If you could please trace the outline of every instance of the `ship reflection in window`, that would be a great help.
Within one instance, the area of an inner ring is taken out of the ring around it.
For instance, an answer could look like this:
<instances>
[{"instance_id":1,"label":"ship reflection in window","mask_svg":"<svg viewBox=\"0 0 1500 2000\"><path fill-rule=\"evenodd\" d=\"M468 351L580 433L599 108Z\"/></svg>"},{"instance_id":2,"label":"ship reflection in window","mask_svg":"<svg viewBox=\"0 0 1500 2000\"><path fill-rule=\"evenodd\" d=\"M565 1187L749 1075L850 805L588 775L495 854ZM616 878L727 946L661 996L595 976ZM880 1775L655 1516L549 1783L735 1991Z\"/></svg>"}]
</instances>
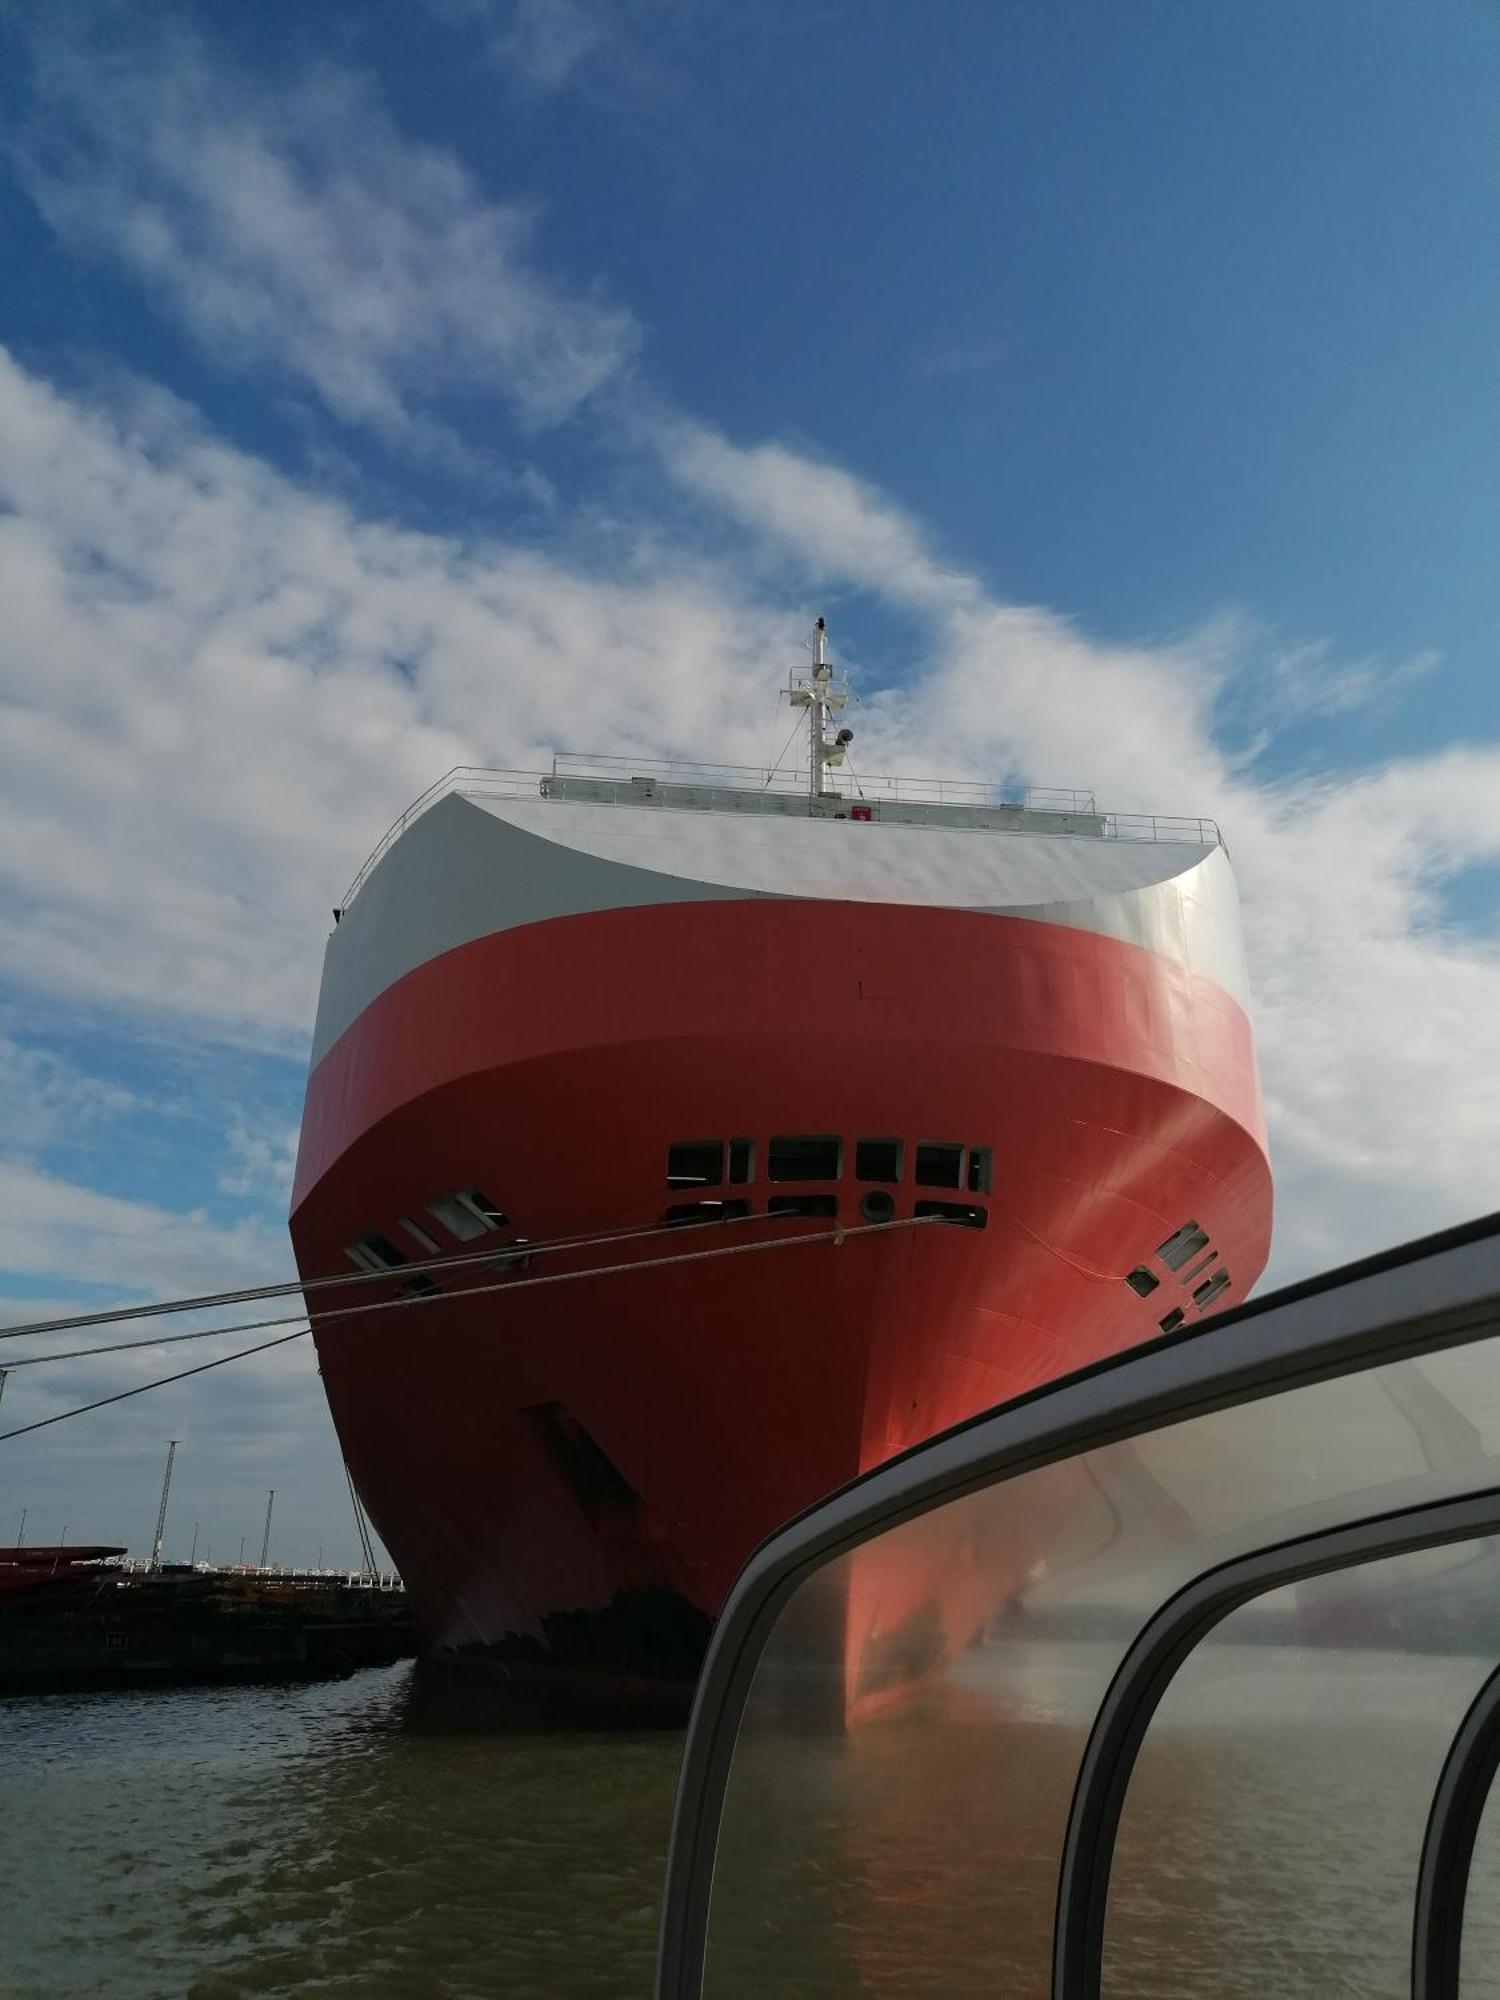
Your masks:
<instances>
[{"instance_id":1,"label":"ship reflection in window","mask_svg":"<svg viewBox=\"0 0 1500 2000\"><path fill-rule=\"evenodd\" d=\"M819 1135L815 1136L776 1136L770 1140L768 1174L771 1181L813 1181L836 1180L841 1174L842 1143L837 1136Z\"/></svg>"}]
</instances>

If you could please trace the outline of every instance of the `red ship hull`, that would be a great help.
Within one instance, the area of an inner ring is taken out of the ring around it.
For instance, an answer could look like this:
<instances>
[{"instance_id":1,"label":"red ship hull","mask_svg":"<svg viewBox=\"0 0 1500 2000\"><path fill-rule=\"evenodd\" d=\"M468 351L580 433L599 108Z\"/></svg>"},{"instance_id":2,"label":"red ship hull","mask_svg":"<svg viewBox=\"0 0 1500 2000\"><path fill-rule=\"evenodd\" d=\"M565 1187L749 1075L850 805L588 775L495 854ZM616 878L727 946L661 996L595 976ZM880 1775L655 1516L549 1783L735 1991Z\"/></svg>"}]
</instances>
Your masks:
<instances>
[{"instance_id":1,"label":"red ship hull","mask_svg":"<svg viewBox=\"0 0 1500 2000\"><path fill-rule=\"evenodd\" d=\"M1262 1269L1272 1202L1247 1016L1222 987L1153 951L1081 929L967 911L833 902L750 900L613 910L518 926L441 953L387 987L330 1048L310 1078L292 1229L304 1277L347 1270L342 1247L374 1228L392 1237L441 1190L479 1186L503 1203L512 1228L481 1244L440 1243L446 1253L660 1224L670 1200L662 1169L669 1145L713 1133L755 1136L757 1179L728 1191L750 1203L751 1219L540 1257L523 1273L454 1274L419 1307L314 1324L325 1388L358 1489L407 1583L424 1640L618 1685L687 1683L734 1574L755 1545L790 1516L897 1451L998 1402L1147 1338L1193 1295L1152 1253L1192 1219L1232 1279L1213 1304L1234 1304ZM830 1221L768 1216L767 1141L789 1131L841 1136L838 1224L858 1229L855 1142L872 1133L902 1138L907 1166L894 1212L911 1216L916 1144L949 1138L993 1149L983 1227L930 1226L829 1240ZM862 1594L856 1652L918 1618L951 1650L1026 1573L1025 1551L1011 1565L888 1579ZM1158 1281L1144 1298L1124 1278L1145 1265ZM557 1285L530 1280L623 1265Z\"/></svg>"}]
</instances>

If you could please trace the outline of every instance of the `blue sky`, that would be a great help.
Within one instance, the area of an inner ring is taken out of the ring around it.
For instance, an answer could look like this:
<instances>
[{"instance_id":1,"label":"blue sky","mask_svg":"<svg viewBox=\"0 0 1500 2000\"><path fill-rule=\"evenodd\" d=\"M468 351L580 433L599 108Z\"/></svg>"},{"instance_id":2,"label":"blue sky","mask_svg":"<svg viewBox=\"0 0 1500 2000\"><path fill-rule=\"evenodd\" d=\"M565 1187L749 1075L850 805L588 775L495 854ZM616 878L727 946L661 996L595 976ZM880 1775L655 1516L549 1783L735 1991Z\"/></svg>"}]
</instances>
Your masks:
<instances>
[{"instance_id":1,"label":"blue sky","mask_svg":"<svg viewBox=\"0 0 1500 2000\"><path fill-rule=\"evenodd\" d=\"M454 761L528 762L559 745L763 756L778 745L772 692L820 608L860 688L864 762L1092 785L1110 806L1218 813L1241 872L1282 1210L1273 1275L1283 1278L1500 1203L1500 680L1500 434L1500 8L1462 0L1416 9L1384 0L886 5L461 0L309 7L11 8L0 43L0 1314L280 1274L286 1189L326 912L393 813ZM233 1545L276 1484L292 1554L350 1550L337 1462L308 1361L296 1352L0 1448L0 1540L25 1504L33 1533L148 1534L162 1437L182 1433L177 1518ZM154 1355L13 1376L3 1414L16 1422L158 1370Z\"/></svg>"}]
</instances>

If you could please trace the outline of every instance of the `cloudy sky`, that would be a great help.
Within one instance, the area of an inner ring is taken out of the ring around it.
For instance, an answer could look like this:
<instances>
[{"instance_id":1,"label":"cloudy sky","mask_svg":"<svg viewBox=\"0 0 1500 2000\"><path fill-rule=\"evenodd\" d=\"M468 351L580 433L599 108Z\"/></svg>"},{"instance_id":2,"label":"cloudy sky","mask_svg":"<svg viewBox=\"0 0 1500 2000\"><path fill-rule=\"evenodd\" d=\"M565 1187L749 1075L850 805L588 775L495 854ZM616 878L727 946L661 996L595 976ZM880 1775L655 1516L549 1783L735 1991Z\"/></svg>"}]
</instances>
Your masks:
<instances>
[{"instance_id":1,"label":"cloudy sky","mask_svg":"<svg viewBox=\"0 0 1500 2000\"><path fill-rule=\"evenodd\" d=\"M1216 815L1240 872L1280 1204L1272 1283L1500 1206L1500 10L1486 0L1259 0L1252 6L1084 1L468 0L136 8L15 3L0 18L0 1320L269 1280L289 1272L284 1212L328 911L388 821L454 763L536 766L555 746L762 760L781 744L774 694L820 609L857 684L862 767L1092 787L1106 807ZM164 1439L182 1437L168 1552L256 1553L267 1487L278 1489L278 1555L347 1561L355 1544L333 1438L305 1345L0 1446L0 1538L149 1541ZM4 1429L198 1359L196 1346L15 1372L4 1389Z\"/></svg>"}]
</instances>

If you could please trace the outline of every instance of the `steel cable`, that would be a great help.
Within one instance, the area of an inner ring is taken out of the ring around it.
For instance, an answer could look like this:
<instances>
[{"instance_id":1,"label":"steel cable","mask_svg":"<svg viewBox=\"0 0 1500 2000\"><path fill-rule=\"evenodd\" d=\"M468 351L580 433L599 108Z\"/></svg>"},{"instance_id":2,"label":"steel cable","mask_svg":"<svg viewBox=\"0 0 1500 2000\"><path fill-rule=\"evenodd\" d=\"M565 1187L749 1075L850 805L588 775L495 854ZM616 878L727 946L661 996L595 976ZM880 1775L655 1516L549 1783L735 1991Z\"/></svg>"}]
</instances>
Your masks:
<instances>
[{"instance_id":1,"label":"steel cable","mask_svg":"<svg viewBox=\"0 0 1500 2000\"><path fill-rule=\"evenodd\" d=\"M374 1302L319 1316L319 1331L330 1321L381 1311L416 1308L529 1289L793 1247L829 1243L840 1244L849 1239L942 1223L943 1217L921 1216L791 1236L756 1243L734 1244L672 1256L588 1267L583 1270L509 1279L493 1285L470 1287L458 1292L437 1292ZM312 1329L309 1324L271 1340L1 1433L0 1443L308 1336ZM287 1326L307 1316L296 1316L203 1330L162 1338L76 1351L65 1355L27 1357L7 1369L184 1341Z\"/></svg>"},{"instance_id":2,"label":"steel cable","mask_svg":"<svg viewBox=\"0 0 1500 2000\"><path fill-rule=\"evenodd\" d=\"M387 1282L403 1273L408 1276L461 1269L493 1261L511 1246L502 1243L483 1250L408 1261L376 1271L364 1270L180 1298L0 1327L0 1340L37 1336L132 1320L219 1307L316 1291L363 1286ZM561 1250L677 1232L679 1225L643 1224L567 1237L513 1244L518 1254L534 1256ZM728 1225L776 1219L763 1215L733 1218Z\"/></svg>"}]
</instances>

